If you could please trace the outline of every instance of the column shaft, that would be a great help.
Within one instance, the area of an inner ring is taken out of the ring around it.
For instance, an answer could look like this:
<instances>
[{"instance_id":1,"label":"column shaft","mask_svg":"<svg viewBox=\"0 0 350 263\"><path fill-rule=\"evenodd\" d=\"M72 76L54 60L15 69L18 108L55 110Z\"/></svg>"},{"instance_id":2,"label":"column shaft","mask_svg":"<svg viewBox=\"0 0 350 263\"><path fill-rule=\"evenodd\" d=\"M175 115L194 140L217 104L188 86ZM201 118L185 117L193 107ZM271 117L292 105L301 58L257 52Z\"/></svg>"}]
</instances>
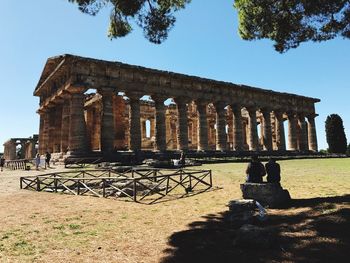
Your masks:
<instances>
[{"instance_id":1,"label":"column shaft","mask_svg":"<svg viewBox=\"0 0 350 263\"><path fill-rule=\"evenodd\" d=\"M86 126L84 114L84 106L85 98L84 94L80 93L72 93L70 100L70 122L69 149L71 153L85 153L88 151L87 140Z\"/></svg>"},{"instance_id":2,"label":"column shaft","mask_svg":"<svg viewBox=\"0 0 350 263\"><path fill-rule=\"evenodd\" d=\"M61 137L62 129L61 131L62 125L62 110L63 106L61 105L59 105L54 108L54 130L55 128L54 135L54 139L53 152L57 152L55 153L61 152Z\"/></svg>"},{"instance_id":3,"label":"column shaft","mask_svg":"<svg viewBox=\"0 0 350 263\"><path fill-rule=\"evenodd\" d=\"M70 117L70 103L69 99L66 99L63 104L62 108L62 112L61 131L61 152L66 153L68 150L69 141Z\"/></svg>"},{"instance_id":4,"label":"column shaft","mask_svg":"<svg viewBox=\"0 0 350 263\"><path fill-rule=\"evenodd\" d=\"M283 118L282 114L278 112L274 112L275 116L276 130L276 138L277 150L282 151L286 151L285 134L283 122Z\"/></svg>"},{"instance_id":5,"label":"column shaft","mask_svg":"<svg viewBox=\"0 0 350 263\"><path fill-rule=\"evenodd\" d=\"M256 113L256 109L254 108L247 108L247 110L249 114L249 141L248 139L249 145L249 150L252 151L257 151L258 149L258 139L257 126Z\"/></svg>"},{"instance_id":6,"label":"column shaft","mask_svg":"<svg viewBox=\"0 0 350 263\"><path fill-rule=\"evenodd\" d=\"M309 146L309 150L317 152L318 150L317 138L316 131L315 120L315 116L308 116L308 136Z\"/></svg>"},{"instance_id":7,"label":"column shaft","mask_svg":"<svg viewBox=\"0 0 350 263\"><path fill-rule=\"evenodd\" d=\"M43 150L42 154L49 150L49 138L50 140L49 133L50 121L50 117L48 108L44 113L44 117L43 132L42 142L43 140L42 150Z\"/></svg>"},{"instance_id":8,"label":"column shaft","mask_svg":"<svg viewBox=\"0 0 350 263\"><path fill-rule=\"evenodd\" d=\"M241 106L237 105L231 105L231 107L233 115L233 148L235 151L239 151L243 150L243 136L242 123Z\"/></svg>"},{"instance_id":9,"label":"column shaft","mask_svg":"<svg viewBox=\"0 0 350 263\"><path fill-rule=\"evenodd\" d=\"M38 113L40 114L40 118L39 131L39 147L38 151L41 155L42 154L45 152L44 143L45 145L44 140L44 121L45 115L43 114L46 114L42 112Z\"/></svg>"},{"instance_id":10,"label":"column shaft","mask_svg":"<svg viewBox=\"0 0 350 263\"><path fill-rule=\"evenodd\" d=\"M130 97L130 109L129 113L130 123L130 134L129 138L130 144L130 150L135 151L141 150L141 135L140 114L140 102L139 97Z\"/></svg>"},{"instance_id":11,"label":"column shaft","mask_svg":"<svg viewBox=\"0 0 350 263\"><path fill-rule=\"evenodd\" d=\"M208 150L208 132L207 113L207 103L201 102L197 102L198 120L198 131L199 129L198 136L198 150L200 151L204 151Z\"/></svg>"},{"instance_id":12,"label":"column shaft","mask_svg":"<svg viewBox=\"0 0 350 263\"><path fill-rule=\"evenodd\" d=\"M225 114L226 112L224 108L224 104L220 103L218 103L215 105L216 111L216 150L221 151L225 151L227 147L227 143L226 126L226 118Z\"/></svg>"},{"instance_id":13,"label":"column shaft","mask_svg":"<svg viewBox=\"0 0 350 263\"><path fill-rule=\"evenodd\" d=\"M160 98L154 97L156 113L155 119L156 123L155 130L155 150L158 151L165 151L166 149L166 134L165 117L165 113L164 98Z\"/></svg>"},{"instance_id":14,"label":"column shaft","mask_svg":"<svg viewBox=\"0 0 350 263\"><path fill-rule=\"evenodd\" d=\"M295 114L293 113L288 113L288 138L289 150L295 151L296 149L297 151L297 128Z\"/></svg>"},{"instance_id":15,"label":"column shaft","mask_svg":"<svg viewBox=\"0 0 350 263\"><path fill-rule=\"evenodd\" d=\"M101 89L97 91L102 95L102 109L100 133L101 147L101 151L104 153L110 152L113 150L114 146L114 138L115 134L113 104L113 98L114 94L113 90L109 89Z\"/></svg>"},{"instance_id":16,"label":"column shaft","mask_svg":"<svg viewBox=\"0 0 350 263\"><path fill-rule=\"evenodd\" d=\"M177 132L177 149L180 150L188 150L188 124L187 107L186 102L181 99L177 100L176 99L178 113Z\"/></svg>"},{"instance_id":17,"label":"column shaft","mask_svg":"<svg viewBox=\"0 0 350 263\"><path fill-rule=\"evenodd\" d=\"M298 144L299 148L300 151L304 151L308 150L308 140L307 127L305 119L305 117L301 115L298 116L299 136Z\"/></svg>"},{"instance_id":18,"label":"column shaft","mask_svg":"<svg viewBox=\"0 0 350 263\"><path fill-rule=\"evenodd\" d=\"M272 138L271 121L271 117L270 112L272 112L268 109L266 109L262 111L262 112L264 120L263 121L263 149L267 151L272 151Z\"/></svg>"}]
</instances>

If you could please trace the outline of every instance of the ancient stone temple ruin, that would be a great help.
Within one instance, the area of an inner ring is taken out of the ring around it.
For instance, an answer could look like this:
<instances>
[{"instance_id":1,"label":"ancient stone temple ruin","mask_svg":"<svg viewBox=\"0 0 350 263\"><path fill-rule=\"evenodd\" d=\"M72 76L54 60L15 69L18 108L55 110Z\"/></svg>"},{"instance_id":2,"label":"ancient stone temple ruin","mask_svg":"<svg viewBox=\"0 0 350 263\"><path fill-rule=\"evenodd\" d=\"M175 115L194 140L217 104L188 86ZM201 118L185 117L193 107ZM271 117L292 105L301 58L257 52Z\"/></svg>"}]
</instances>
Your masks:
<instances>
[{"instance_id":1,"label":"ancient stone temple ruin","mask_svg":"<svg viewBox=\"0 0 350 263\"><path fill-rule=\"evenodd\" d=\"M252 87L157 70L115 62L111 62L69 55L63 55L48 59L33 95L40 97L40 106L38 110L40 117L39 152L43 153L47 151L80 155L97 151L105 153L121 150L129 150L133 151L148 150L163 151L167 150L230 151L278 151L283 153L287 150L305 152L317 152L317 144L315 124L315 104L319 99L261 89ZM284 131L284 121L288 121L288 130Z\"/></svg>"},{"instance_id":2,"label":"ancient stone temple ruin","mask_svg":"<svg viewBox=\"0 0 350 263\"><path fill-rule=\"evenodd\" d=\"M38 135L34 135L28 138L12 138L7 141L3 144L4 148L4 157L6 160L25 159L33 159L37 151L38 145Z\"/></svg>"}]
</instances>

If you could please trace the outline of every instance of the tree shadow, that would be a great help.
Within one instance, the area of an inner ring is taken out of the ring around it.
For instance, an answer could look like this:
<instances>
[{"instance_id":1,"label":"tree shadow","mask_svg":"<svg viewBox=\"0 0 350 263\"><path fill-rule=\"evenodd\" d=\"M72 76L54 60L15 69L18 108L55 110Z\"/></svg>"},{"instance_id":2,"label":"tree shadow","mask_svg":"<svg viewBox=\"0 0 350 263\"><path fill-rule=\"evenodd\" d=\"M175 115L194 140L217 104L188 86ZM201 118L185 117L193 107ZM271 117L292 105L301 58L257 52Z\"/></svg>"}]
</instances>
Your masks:
<instances>
[{"instance_id":1,"label":"tree shadow","mask_svg":"<svg viewBox=\"0 0 350 263\"><path fill-rule=\"evenodd\" d=\"M182 262L199 262L203 263L210 262L279 262L283 261L302 262L347 262L350 250L350 195L293 200L288 208L280 209L270 209L268 220L264 222L255 221L254 224L265 228L272 234L275 240L271 248L266 249L260 248L245 248L234 245L234 241L239 227L232 224L229 212L225 212L203 216L203 220L190 223L187 230L174 233L169 237L168 248L164 251L165 255L161 262L165 263Z\"/></svg>"}]
</instances>

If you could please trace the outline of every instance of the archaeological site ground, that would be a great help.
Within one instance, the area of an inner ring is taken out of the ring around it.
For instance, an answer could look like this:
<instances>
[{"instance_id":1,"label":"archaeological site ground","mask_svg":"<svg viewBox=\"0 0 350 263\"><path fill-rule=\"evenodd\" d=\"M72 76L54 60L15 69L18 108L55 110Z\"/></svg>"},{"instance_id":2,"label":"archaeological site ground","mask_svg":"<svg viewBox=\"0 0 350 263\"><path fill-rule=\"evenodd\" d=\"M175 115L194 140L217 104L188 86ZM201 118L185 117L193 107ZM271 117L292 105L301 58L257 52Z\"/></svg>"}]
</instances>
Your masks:
<instances>
[{"instance_id":1,"label":"archaeological site ground","mask_svg":"<svg viewBox=\"0 0 350 263\"><path fill-rule=\"evenodd\" d=\"M273 247L267 248L246 249L233 245L238 230L229 220L227 203L242 196L238 185L244 181L245 163L230 163L203 165L200 169L213 169L213 182L217 189L194 196L151 205L147 205L95 197L67 195L19 189L19 177L25 175L34 175L60 171L62 166L54 166L50 169L38 171L5 170L0 177L0 262L165 262L283 262L297 261L302 262L345 262L350 248L349 236L350 204L349 188L350 184L350 159L280 160L282 171L282 185L289 190L293 200L289 206L282 209L268 209L268 220L261 223L277 241Z\"/></svg>"}]
</instances>

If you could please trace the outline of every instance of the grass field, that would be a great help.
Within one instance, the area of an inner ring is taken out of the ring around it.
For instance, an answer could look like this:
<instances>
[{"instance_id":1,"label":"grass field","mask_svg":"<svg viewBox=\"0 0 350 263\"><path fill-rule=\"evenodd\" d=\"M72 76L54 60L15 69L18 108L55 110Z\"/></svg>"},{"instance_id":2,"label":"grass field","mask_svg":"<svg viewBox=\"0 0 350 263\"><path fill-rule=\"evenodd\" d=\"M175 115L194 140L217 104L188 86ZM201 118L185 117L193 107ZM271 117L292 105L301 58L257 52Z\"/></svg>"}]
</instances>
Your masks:
<instances>
[{"instance_id":1,"label":"grass field","mask_svg":"<svg viewBox=\"0 0 350 263\"><path fill-rule=\"evenodd\" d=\"M219 189L187 198L151 205L146 205L100 198L56 194L18 190L18 177L35 171L25 172L6 171L0 174L0 262L164 262L246 262L250 261L269 262L321 262L347 262L345 256L349 256L350 246L350 159L343 159L293 160L281 161L282 175L282 186L288 190L294 200L290 208L268 210L269 218L264 224L275 231L278 241L276 247L267 250L257 249L252 250L235 248L232 244L237 230L225 220L228 210L227 205L230 200L240 198L239 184L243 182L246 163L233 163L204 165L200 168L212 170L214 183Z\"/></svg>"}]
</instances>

